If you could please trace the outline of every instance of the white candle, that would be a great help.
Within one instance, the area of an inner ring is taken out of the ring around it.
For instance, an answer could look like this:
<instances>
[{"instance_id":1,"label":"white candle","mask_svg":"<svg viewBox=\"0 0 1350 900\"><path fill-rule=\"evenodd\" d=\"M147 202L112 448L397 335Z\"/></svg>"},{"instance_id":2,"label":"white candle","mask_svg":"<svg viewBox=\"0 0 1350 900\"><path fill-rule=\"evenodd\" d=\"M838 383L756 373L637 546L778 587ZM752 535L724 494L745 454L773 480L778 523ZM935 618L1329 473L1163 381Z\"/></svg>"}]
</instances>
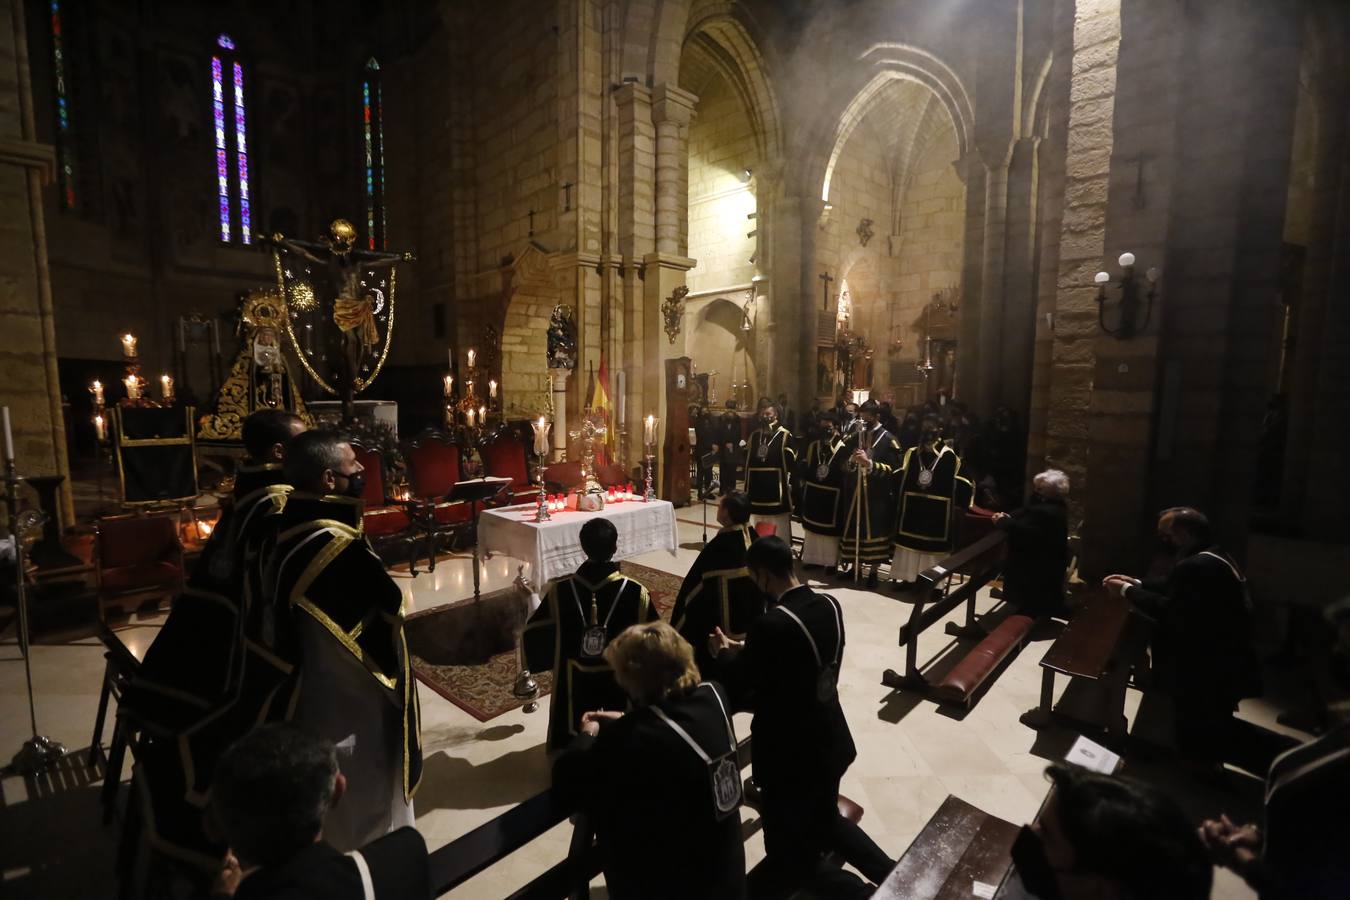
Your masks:
<instances>
[{"instance_id":1,"label":"white candle","mask_svg":"<svg viewBox=\"0 0 1350 900\"><path fill-rule=\"evenodd\" d=\"M444 396L448 398L452 396L453 390L454 379L453 375L446 375L443 380L444 388Z\"/></svg>"},{"instance_id":2,"label":"white candle","mask_svg":"<svg viewBox=\"0 0 1350 900\"><path fill-rule=\"evenodd\" d=\"M135 358L137 355L137 340L134 335L127 333L122 336L121 341L123 349L123 354L125 358Z\"/></svg>"},{"instance_id":3,"label":"white candle","mask_svg":"<svg viewBox=\"0 0 1350 900\"><path fill-rule=\"evenodd\" d=\"M466 381L466 396L471 398L474 394L474 383L472 379Z\"/></svg>"},{"instance_id":4,"label":"white candle","mask_svg":"<svg viewBox=\"0 0 1350 900\"><path fill-rule=\"evenodd\" d=\"M107 434L105 418L101 415L96 415L93 420L97 440L102 441L106 440Z\"/></svg>"},{"instance_id":5,"label":"white candle","mask_svg":"<svg viewBox=\"0 0 1350 900\"><path fill-rule=\"evenodd\" d=\"M549 449L549 433L551 426L545 417L541 416L533 425L534 437L534 450L536 455L543 456L547 454Z\"/></svg>"},{"instance_id":6,"label":"white candle","mask_svg":"<svg viewBox=\"0 0 1350 900\"><path fill-rule=\"evenodd\" d=\"M471 369L475 368L476 352L472 347L467 353L467 357L468 367Z\"/></svg>"},{"instance_id":7,"label":"white candle","mask_svg":"<svg viewBox=\"0 0 1350 900\"><path fill-rule=\"evenodd\" d=\"M92 382L91 391L93 395L94 403L95 407L101 407L105 405L104 392L102 382L96 379Z\"/></svg>"},{"instance_id":8,"label":"white candle","mask_svg":"<svg viewBox=\"0 0 1350 900\"><path fill-rule=\"evenodd\" d=\"M495 399L497 395L497 382L494 380L489 380L489 399Z\"/></svg>"},{"instance_id":9,"label":"white candle","mask_svg":"<svg viewBox=\"0 0 1350 900\"><path fill-rule=\"evenodd\" d=\"M475 423L476 411L471 407L467 409L466 414L467 423L469 427L474 427Z\"/></svg>"},{"instance_id":10,"label":"white candle","mask_svg":"<svg viewBox=\"0 0 1350 900\"><path fill-rule=\"evenodd\" d=\"M14 461L14 454L9 407L0 408L0 416L3 420L4 443L5 461Z\"/></svg>"},{"instance_id":11,"label":"white candle","mask_svg":"<svg viewBox=\"0 0 1350 900\"><path fill-rule=\"evenodd\" d=\"M172 403L174 399L174 388L173 379L169 374L164 374L160 376L162 396L163 402L167 404Z\"/></svg>"},{"instance_id":12,"label":"white candle","mask_svg":"<svg viewBox=\"0 0 1350 900\"><path fill-rule=\"evenodd\" d=\"M649 445L656 443L656 420L654 415L648 415L644 422L644 442Z\"/></svg>"},{"instance_id":13,"label":"white candle","mask_svg":"<svg viewBox=\"0 0 1350 900\"><path fill-rule=\"evenodd\" d=\"M478 411L480 423L486 425L487 415L487 407L481 404Z\"/></svg>"},{"instance_id":14,"label":"white candle","mask_svg":"<svg viewBox=\"0 0 1350 900\"><path fill-rule=\"evenodd\" d=\"M454 352L452 347L447 349L448 368L452 371L454 370Z\"/></svg>"},{"instance_id":15,"label":"white candle","mask_svg":"<svg viewBox=\"0 0 1350 900\"><path fill-rule=\"evenodd\" d=\"M617 420L621 427L625 420L626 404L626 375L625 371L621 369L617 374L617 385L618 389L617 408Z\"/></svg>"},{"instance_id":16,"label":"white candle","mask_svg":"<svg viewBox=\"0 0 1350 900\"><path fill-rule=\"evenodd\" d=\"M140 398L140 388L139 379L134 375L129 375L124 379L124 383L126 390L128 399L135 400Z\"/></svg>"}]
</instances>

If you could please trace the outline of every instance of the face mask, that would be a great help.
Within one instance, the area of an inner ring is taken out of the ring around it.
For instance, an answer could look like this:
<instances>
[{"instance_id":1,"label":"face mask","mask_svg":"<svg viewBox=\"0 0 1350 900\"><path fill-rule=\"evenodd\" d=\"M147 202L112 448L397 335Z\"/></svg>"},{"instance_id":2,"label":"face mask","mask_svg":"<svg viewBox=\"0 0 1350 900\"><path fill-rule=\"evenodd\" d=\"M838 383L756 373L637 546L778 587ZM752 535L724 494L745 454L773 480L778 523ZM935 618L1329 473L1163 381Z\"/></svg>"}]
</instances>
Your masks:
<instances>
[{"instance_id":1,"label":"face mask","mask_svg":"<svg viewBox=\"0 0 1350 900\"><path fill-rule=\"evenodd\" d=\"M1024 825L1020 830L1011 848L1011 857L1023 884L1028 892L1041 900L1061 900L1061 895L1055 873L1046 855L1042 838L1029 827Z\"/></svg>"},{"instance_id":2,"label":"face mask","mask_svg":"<svg viewBox=\"0 0 1350 900\"><path fill-rule=\"evenodd\" d=\"M347 480L348 484L346 490L339 495L354 499L358 499L362 496L365 485L364 473L357 473L352 475L344 476Z\"/></svg>"}]
</instances>

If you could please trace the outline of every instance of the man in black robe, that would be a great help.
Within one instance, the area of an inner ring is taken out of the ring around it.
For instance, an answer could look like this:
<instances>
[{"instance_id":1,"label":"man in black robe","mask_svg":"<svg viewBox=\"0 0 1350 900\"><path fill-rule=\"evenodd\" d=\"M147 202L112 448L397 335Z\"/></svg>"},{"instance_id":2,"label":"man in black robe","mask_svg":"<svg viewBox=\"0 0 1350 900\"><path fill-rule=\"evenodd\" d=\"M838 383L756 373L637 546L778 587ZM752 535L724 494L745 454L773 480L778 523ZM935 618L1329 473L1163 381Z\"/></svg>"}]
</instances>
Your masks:
<instances>
[{"instance_id":1,"label":"man in black robe","mask_svg":"<svg viewBox=\"0 0 1350 900\"><path fill-rule=\"evenodd\" d=\"M1231 558L1214 545L1210 523L1204 515L1193 508L1179 507L1163 511L1157 525L1159 541L1175 553L1176 563L1165 578L1144 580L1125 575L1110 575L1102 583L1128 600L1136 607L1159 622L1153 640L1156 668L1173 697L1175 730L1179 752L1189 761L1204 766L1220 762L1233 731L1233 712L1242 698L1260 695L1260 668L1252 636L1251 603L1246 579Z\"/></svg>"},{"instance_id":2,"label":"man in black robe","mask_svg":"<svg viewBox=\"0 0 1350 900\"><path fill-rule=\"evenodd\" d=\"M1061 470L1047 470L1034 476L1032 495L1022 508L1011 513L996 513L992 518L993 524L1007 533L1007 553L1003 568L1003 589L1005 599L1025 614L1036 617L1064 614L1063 582L1068 559L1068 520L1065 496L1069 489L1069 480Z\"/></svg>"},{"instance_id":3,"label":"man in black robe","mask_svg":"<svg viewBox=\"0 0 1350 900\"><path fill-rule=\"evenodd\" d=\"M879 424L879 407L876 401L868 399L859 410L859 425L845 438L843 450L845 457L845 478L848 494L840 551L841 566L858 578L862 566L870 566L867 582L869 588L876 588L878 579L877 567L890 559L895 518L894 477L902 462L898 440Z\"/></svg>"},{"instance_id":4,"label":"man in black robe","mask_svg":"<svg viewBox=\"0 0 1350 900\"><path fill-rule=\"evenodd\" d=\"M838 677L845 641L842 612L838 601L797 582L790 546L776 536L755 541L746 557L752 580L772 601L770 609L753 624L744 642L735 641L718 631L708 640L715 666L739 708L752 708L752 766L756 783L762 788L761 810L765 831L766 867L752 879L752 896L785 896L817 871L826 853L833 850L875 884L885 879L895 863L855 824L844 819L838 812L838 787L843 774L856 757L856 749L838 697Z\"/></svg>"},{"instance_id":5,"label":"man in black robe","mask_svg":"<svg viewBox=\"0 0 1350 900\"><path fill-rule=\"evenodd\" d=\"M348 777L348 793L327 818L324 837L340 851L352 850L413 821L412 799L421 778L420 710L404 632L403 594L367 541L362 526L364 474L349 443L332 431L314 431L297 438L289 448L284 473L295 488L278 518L276 538L266 556L263 603L275 618L274 629L288 629L299 682L292 721L338 746L341 767Z\"/></svg>"},{"instance_id":6,"label":"man in black robe","mask_svg":"<svg viewBox=\"0 0 1350 900\"><path fill-rule=\"evenodd\" d=\"M751 515L749 498L743 491L734 491L722 497L718 507L717 518L720 528L716 535L700 552L683 581L672 612L671 625L695 648L695 659L701 671L708 665L707 637L716 627L735 639L743 637L752 622L765 612L765 599L751 581L746 566L746 554L756 535L748 524Z\"/></svg>"},{"instance_id":7,"label":"man in black robe","mask_svg":"<svg viewBox=\"0 0 1350 900\"><path fill-rule=\"evenodd\" d=\"M791 516L792 510L790 477L795 469L797 455L792 446L792 433L780 424L776 405L771 400L760 407L760 426L751 434L745 455L746 491L749 497L755 524L764 522L774 525L778 536L791 543Z\"/></svg>"},{"instance_id":8,"label":"man in black robe","mask_svg":"<svg viewBox=\"0 0 1350 900\"><path fill-rule=\"evenodd\" d=\"M968 508L973 501L974 492L972 483L961 474L962 462L955 450L941 439L937 420L925 419L918 446L906 452L897 477L898 497L891 575L893 581L903 584L915 582L919 573L937 564L952 552L955 545L958 511Z\"/></svg>"},{"instance_id":9,"label":"man in black robe","mask_svg":"<svg viewBox=\"0 0 1350 900\"><path fill-rule=\"evenodd\" d=\"M720 493L724 495L737 488L740 460L743 453L742 425L741 420L734 410L734 401L728 400L726 410L718 420L718 426L715 430L719 456L720 473L719 477Z\"/></svg>"},{"instance_id":10,"label":"man in black robe","mask_svg":"<svg viewBox=\"0 0 1350 900\"><path fill-rule=\"evenodd\" d=\"M697 485L697 492L700 500L707 500L711 495L714 465L718 460L716 426L716 420L711 417L705 408L696 405L691 407L690 424L695 433L694 454L698 474Z\"/></svg>"},{"instance_id":11,"label":"man in black robe","mask_svg":"<svg viewBox=\"0 0 1350 900\"><path fill-rule=\"evenodd\" d=\"M839 547L844 521L844 493L847 477L843 467L848 455L843 452L843 442L838 433L838 418L834 412L822 412L817 415L816 438L807 447L800 464L798 478L802 493L800 511L805 534L801 558L804 566L825 566L827 575L835 574L839 560Z\"/></svg>"},{"instance_id":12,"label":"man in black robe","mask_svg":"<svg viewBox=\"0 0 1350 900\"><path fill-rule=\"evenodd\" d=\"M627 700L602 652L611 640L629 626L660 618L644 585L621 574L612 557L617 550L618 532L608 519L596 518L584 523L580 533L581 546L587 557L575 573L550 581L540 606L530 617L521 637L527 671L553 671L547 746L550 753L561 750L578 734L583 714L597 709L622 710Z\"/></svg>"},{"instance_id":13,"label":"man in black robe","mask_svg":"<svg viewBox=\"0 0 1350 900\"><path fill-rule=\"evenodd\" d=\"M255 546L270 517L279 512L289 491L281 468L288 444L306 428L300 416L283 410L259 410L243 420L242 432L247 459L186 585L118 705L118 714L132 720L143 736L137 756L145 776L156 839L172 845L181 857L211 860L219 849L202 831L201 822L214 765L222 749L258 722L251 685L257 681L248 623L254 612L251 595L246 589L249 549ZM207 741L197 739L206 730L213 736Z\"/></svg>"}]
</instances>

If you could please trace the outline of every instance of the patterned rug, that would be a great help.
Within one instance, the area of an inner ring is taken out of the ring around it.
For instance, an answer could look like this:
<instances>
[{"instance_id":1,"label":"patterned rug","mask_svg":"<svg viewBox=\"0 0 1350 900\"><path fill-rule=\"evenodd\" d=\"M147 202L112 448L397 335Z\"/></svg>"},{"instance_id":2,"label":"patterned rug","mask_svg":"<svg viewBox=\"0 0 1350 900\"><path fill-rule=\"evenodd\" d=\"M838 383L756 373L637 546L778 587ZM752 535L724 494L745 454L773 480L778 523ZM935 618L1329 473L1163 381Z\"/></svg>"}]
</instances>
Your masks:
<instances>
[{"instance_id":1,"label":"patterned rug","mask_svg":"<svg viewBox=\"0 0 1350 900\"><path fill-rule=\"evenodd\" d=\"M483 723L524 703L512 694L519 667L514 638L523 624L524 607L519 592L513 587L482 595L476 604L471 598L409 615L405 626L414 672L418 680ZM682 579L678 576L635 563L620 562L621 572L645 585L663 619L669 619ZM541 699L552 690L552 673L536 673Z\"/></svg>"}]
</instances>

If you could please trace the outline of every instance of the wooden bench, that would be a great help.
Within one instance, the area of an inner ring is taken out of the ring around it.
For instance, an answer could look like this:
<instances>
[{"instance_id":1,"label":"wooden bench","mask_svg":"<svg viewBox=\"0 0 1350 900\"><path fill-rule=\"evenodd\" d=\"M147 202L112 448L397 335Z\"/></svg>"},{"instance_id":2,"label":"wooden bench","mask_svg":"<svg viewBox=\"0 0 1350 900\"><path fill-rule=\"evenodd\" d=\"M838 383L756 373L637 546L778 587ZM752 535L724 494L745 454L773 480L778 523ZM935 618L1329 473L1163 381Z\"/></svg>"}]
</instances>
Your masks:
<instances>
[{"instance_id":1,"label":"wooden bench","mask_svg":"<svg viewBox=\"0 0 1350 900\"><path fill-rule=\"evenodd\" d=\"M979 591L1001 571L1006 535L1002 530L995 530L919 575L914 592L915 602L909 619L899 630L898 643L906 649L906 667L903 675L889 668L883 674L882 681L887 687L931 692L936 700L963 704L968 708L974 696L997 668L1024 641L1034 622L1025 616L1010 616L990 634L976 620L976 602ZM918 661L918 638L929 628L963 603L967 607L963 625L948 624L946 633L965 638L981 638L980 643L934 688L924 675ZM949 578L957 574L965 576L965 581L955 589L950 589ZM931 599L942 584L940 600Z\"/></svg>"},{"instance_id":2,"label":"wooden bench","mask_svg":"<svg viewBox=\"0 0 1350 900\"><path fill-rule=\"evenodd\" d=\"M991 815L950 794L906 850L889 876L873 895L873 900L963 900L974 896L973 886L977 882L996 888L1001 884L1012 866L1011 849L1020 827Z\"/></svg>"},{"instance_id":3,"label":"wooden bench","mask_svg":"<svg viewBox=\"0 0 1350 900\"><path fill-rule=\"evenodd\" d=\"M1095 685L1098 690L1096 715L1084 721L1102 728L1114 736L1124 736L1126 729L1124 698L1131 671L1142 656L1146 630L1140 616L1132 613L1128 601L1099 587L1089 596L1041 660L1042 682L1039 706L1021 715L1022 723L1035 729L1049 724L1058 712L1053 709L1055 675L1060 674Z\"/></svg>"}]
</instances>

